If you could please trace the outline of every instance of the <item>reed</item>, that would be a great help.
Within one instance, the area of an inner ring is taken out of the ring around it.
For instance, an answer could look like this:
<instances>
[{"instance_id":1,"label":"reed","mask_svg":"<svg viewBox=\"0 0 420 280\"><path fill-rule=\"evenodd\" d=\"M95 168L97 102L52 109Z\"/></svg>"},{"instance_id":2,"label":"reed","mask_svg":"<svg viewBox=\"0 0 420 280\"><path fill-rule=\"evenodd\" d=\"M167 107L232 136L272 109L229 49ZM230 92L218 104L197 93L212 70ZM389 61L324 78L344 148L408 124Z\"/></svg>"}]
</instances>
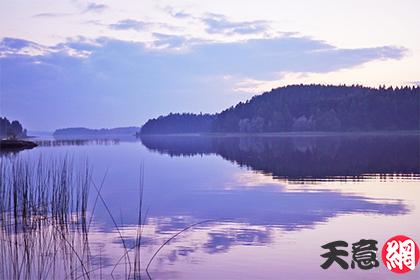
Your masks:
<instances>
[{"instance_id":1,"label":"reed","mask_svg":"<svg viewBox=\"0 0 420 280\"><path fill-rule=\"evenodd\" d=\"M0 159L0 279L103 279L103 269L107 271L107 278L117 279L140 279L145 278L152 279L149 269L153 261L160 251L175 238L183 232L205 221L191 225L180 231L164 242L152 256L147 263L142 263L143 256L141 251L143 230L146 223L148 210L143 211L144 168L142 164L139 173L138 216L133 246L129 248L126 243L123 228L123 223L118 224L101 193L106 177L107 171L100 185L96 185L92 178L92 169L87 160L80 164L75 165L73 160L67 157L49 160L41 158L35 161L18 157L9 157ZM89 234L94 218L94 212L100 202L111 219L123 249L123 253L114 264L102 264L102 252L92 253L89 243ZM95 192L94 200L89 200L89 194L92 186ZM124 269L119 269L118 275L114 275L115 270L123 265ZM99 264L92 263L94 258L99 259Z\"/></svg>"},{"instance_id":2,"label":"reed","mask_svg":"<svg viewBox=\"0 0 420 280\"><path fill-rule=\"evenodd\" d=\"M65 158L47 162L41 158L35 162L16 157L0 160L0 279L59 279L66 275L71 279L82 273L84 277L89 279L90 260L88 236L86 223L87 217L88 198L91 178L91 171L87 161L80 170L75 170L72 160Z\"/></svg>"}]
</instances>

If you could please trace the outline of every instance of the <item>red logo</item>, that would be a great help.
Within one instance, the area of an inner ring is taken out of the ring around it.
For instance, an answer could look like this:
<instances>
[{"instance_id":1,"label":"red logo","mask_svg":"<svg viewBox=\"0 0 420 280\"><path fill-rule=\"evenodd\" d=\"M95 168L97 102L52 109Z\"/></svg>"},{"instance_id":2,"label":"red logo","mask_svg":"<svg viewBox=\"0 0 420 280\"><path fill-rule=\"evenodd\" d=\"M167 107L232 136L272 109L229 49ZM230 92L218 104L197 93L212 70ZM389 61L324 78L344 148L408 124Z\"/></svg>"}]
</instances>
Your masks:
<instances>
[{"instance_id":1,"label":"red logo","mask_svg":"<svg viewBox=\"0 0 420 280\"><path fill-rule=\"evenodd\" d=\"M414 270L419 260L419 248L417 244L410 238L406 236L402 235L398 235L389 239L384 245L382 249L382 260L386 267L391 271L397 273L405 273Z\"/></svg>"}]
</instances>

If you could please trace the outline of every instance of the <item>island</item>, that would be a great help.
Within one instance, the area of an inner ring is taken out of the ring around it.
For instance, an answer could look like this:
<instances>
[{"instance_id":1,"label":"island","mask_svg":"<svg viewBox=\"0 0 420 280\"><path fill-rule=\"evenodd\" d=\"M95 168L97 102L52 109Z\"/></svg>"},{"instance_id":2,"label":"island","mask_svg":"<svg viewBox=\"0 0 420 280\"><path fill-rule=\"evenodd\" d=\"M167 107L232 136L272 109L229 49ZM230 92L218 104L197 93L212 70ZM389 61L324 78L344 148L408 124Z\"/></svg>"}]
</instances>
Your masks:
<instances>
[{"instance_id":1,"label":"island","mask_svg":"<svg viewBox=\"0 0 420 280\"><path fill-rule=\"evenodd\" d=\"M5 117L0 117L0 151L3 152L16 151L24 149L31 149L39 145L34 142L22 139L28 138L26 129L24 129L20 122L16 120L10 121Z\"/></svg>"},{"instance_id":2,"label":"island","mask_svg":"<svg viewBox=\"0 0 420 280\"><path fill-rule=\"evenodd\" d=\"M139 132L141 128L134 126L129 127L105 128L98 129L94 129L82 127L75 127L58 129L54 131L53 135L55 139L117 139L129 137L133 137Z\"/></svg>"}]
</instances>

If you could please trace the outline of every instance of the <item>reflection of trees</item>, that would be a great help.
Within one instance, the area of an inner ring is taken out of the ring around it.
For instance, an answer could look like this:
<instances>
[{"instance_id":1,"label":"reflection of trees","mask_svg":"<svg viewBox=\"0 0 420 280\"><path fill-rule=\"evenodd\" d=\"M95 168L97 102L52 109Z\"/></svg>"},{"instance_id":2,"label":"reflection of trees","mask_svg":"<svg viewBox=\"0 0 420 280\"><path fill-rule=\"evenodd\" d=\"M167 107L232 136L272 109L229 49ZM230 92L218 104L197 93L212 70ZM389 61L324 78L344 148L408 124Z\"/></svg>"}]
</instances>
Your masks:
<instances>
[{"instance_id":1,"label":"reflection of trees","mask_svg":"<svg viewBox=\"0 0 420 280\"><path fill-rule=\"evenodd\" d=\"M230 161L279 177L293 179L320 179L339 176L348 176L355 177L367 174L420 174L419 156L420 152L419 136L403 136L391 135L362 136L348 135L346 136L324 136L312 137L308 136L280 137L215 137L193 136L142 136L142 143L149 149L174 156L180 156L200 154L217 154Z\"/></svg>"}]
</instances>

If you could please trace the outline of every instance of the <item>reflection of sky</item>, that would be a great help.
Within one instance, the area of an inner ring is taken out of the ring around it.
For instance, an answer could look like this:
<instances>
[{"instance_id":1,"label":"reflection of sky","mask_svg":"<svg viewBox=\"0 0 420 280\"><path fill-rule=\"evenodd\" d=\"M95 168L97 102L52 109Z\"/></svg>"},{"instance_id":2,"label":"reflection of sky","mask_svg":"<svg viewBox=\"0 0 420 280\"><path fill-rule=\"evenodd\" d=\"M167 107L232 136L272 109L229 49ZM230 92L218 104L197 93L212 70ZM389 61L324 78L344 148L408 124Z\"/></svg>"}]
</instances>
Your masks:
<instances>
[{"instance_id":1,"label":"reflection of sky","mask_svg":"<svg viewBox=\"0 0 420 280\"><path fill-rule=\"evenodd\" d=\"M218 158L212 157L206 157L204 161L200 157L182 158L169 158L145 152L139 143L123 143L115 146L105 146L98 145L90 146L72 147L74 152L88 157L97 172L108 169L103 195L113 212L122 215L124 223L135 223L137 217L138 201L132 197L138 197L138 172L141 161L145 163L145 206L149 208L149 217L186 216L193 216L196 220L239 221L251 224L276 226L291 230L304 227L312 226L316 223L324 222L329 218L346 213L379 213L387 215L393 215L406 213L408 209L399 201L393 200L372 200L364 196L328 190L307 191L303 190L295 191L284 189L283 185L274 181L263 183L258 182L250 188L249 183L242 185L243 181L234 182L235 187L224 188L227 182L232 185L232 180L238 177L237 173L257 178L259 176L233 166ZM162 224L162 230L171 229L181 229L187 225L180 220L178 224L173 220L170 225ZM58 147L52 148L42 147L38 151L44 150L62 152L67 149ZM105 211L97 211L98 218L104 218L106 222L111 223ZM95 176L97 183L101 177Z\"/></svg>"},{"instance_id":2,"label":"reflection of sky","mask_svg":"<svg viewBox=\"0 0 420 280\"><path fill-rule=\"evenodd\" d=\"M209 277L256 278L262 275L269 279L282 272L289 276L301 261L306 264L306 269L295 272L296 279L309 275L322 275L319 266L320 246L330 241L341 239L351 242L363 238L375 238L381 243L393 234L404 233L418 240L420 236L413 221L420 217L417 207L419 194L415 181L403 180L381 182L381 178L358 182L329 182L304 185L275 180L268 176L232 164L217 156L172 157L149 152L139 143L121 143L117 145L100 145L43 147L20 153L24 156L36 158L39 153L45 158L68 155L76 160L88 157L94 169L95 182L99 182L108 168L103 190L103 196L119 224L123 224L123 235L129 246L135 243L136 227L131 225L137 221L139 165L144 162L145 170L144 209L149 208L147 225L144 231L144 261L148 259L157 247L174 234L191 224L203 220L213 220L185 232L170 243L153 263L151 271L162 277L192 279L204 274ZM102 206L95 211L95 229L91 236L92 250L98 250L98 246L102 244L103 263L111 263L122 255L121 242ZM362 274L351 270L344 278ZM386 272L380 269L374 278ZM93 188L90 199L94 198Z\"/></svg>"}]
</instances>

